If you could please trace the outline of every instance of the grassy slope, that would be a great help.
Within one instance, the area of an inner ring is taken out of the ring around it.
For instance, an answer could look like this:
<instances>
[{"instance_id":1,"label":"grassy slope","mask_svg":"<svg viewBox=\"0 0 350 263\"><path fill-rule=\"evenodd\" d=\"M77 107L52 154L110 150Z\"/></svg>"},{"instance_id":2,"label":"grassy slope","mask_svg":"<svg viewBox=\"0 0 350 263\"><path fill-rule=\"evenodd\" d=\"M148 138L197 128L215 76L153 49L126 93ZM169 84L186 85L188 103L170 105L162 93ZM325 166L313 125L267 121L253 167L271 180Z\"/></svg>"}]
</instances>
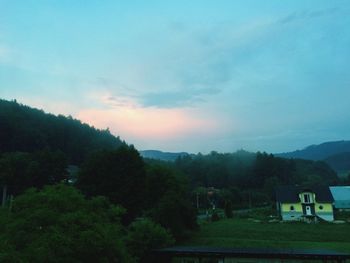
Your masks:
<instances>
[{"instance_id":1,"label":"grassy slope","mask_svg":"<svg viewBox=\"0 0 350 263\"><path fill-rule=\"evenodd\" d=\"M347 252L350 252L350 224L335 224L323 223L317 224L295 223L269 223L263 222L259 223L244 219L223 219L219 221L211 223L205 223L201 225L200 231L194 234L192 238L183 245L192 246L234 247L271 248L313 248L328 249Z\"/></svg>"}]
</instances>

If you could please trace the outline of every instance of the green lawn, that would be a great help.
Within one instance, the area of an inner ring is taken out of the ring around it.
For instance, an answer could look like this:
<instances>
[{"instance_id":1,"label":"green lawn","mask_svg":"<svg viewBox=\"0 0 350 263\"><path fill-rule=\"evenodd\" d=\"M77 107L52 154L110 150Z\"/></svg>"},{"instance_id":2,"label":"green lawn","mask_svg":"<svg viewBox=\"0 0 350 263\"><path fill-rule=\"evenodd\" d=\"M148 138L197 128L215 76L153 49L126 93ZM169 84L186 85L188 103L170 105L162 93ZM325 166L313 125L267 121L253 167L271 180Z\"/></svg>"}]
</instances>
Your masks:
<instances>
[{"instance_id":1,"label":"green lawn","mask_svg":"<svg viewBox=\"0 0 350 263\"><path fill-rule=\"evenodd\" d=\"M278 223L256 222L246 219L221 219L220 221L209 223L202 223L199 231L194 234L191 239L180 245L193 246L234 247L240 248L244 247L261 248L297 248L328 249L350 253L350 224L338 224L326 223L310 224L298 222L292 223Z\"/></svg>"}]
</instances>

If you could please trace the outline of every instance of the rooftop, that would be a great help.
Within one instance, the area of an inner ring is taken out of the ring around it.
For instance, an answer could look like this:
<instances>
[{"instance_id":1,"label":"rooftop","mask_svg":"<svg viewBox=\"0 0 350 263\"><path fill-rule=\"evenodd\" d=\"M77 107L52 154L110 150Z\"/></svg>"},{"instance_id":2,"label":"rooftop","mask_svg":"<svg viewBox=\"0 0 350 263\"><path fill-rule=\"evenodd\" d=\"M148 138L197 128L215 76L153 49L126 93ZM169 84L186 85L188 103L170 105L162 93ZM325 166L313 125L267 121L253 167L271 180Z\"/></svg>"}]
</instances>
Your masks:
<instances>
[{"instance_id":1,"label":"rooftop","mask_svg":"<svg viewBox=\"0 0 350 263\"><path fill-rule=\"evenodd\" d=\"M174 257L213 257L220 258L224 257L239 258L269 258L292 259L301 259L305 260L309 259L336 260L343 260L350 259L350 254L343 253L330 250L310 249L264 249L242 248L226 248L204 247L171 247L169 248L160 249L153 251L158 255Z\"/></svg>"}]
</instances>

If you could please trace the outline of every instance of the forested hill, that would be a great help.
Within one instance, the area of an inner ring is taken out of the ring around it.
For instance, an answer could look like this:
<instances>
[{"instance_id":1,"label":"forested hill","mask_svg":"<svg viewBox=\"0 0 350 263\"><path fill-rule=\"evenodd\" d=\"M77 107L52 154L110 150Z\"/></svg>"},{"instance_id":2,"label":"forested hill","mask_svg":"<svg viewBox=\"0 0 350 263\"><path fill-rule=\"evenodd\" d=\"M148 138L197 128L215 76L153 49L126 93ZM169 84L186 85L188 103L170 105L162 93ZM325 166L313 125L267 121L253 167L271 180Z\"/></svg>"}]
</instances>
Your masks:
<instances>
[{"instance_id":1,"label":"forested hill","mask_svg":"<svg viewBox=\"0 0 350 263\"><path fill-rule=\"evenodd\" d=\"M317 145L313 145L309 146L304 149L286 153L276 154L276 156L287 158L292 158L312 160L320 160L324 161L334 169L338 172L350 171L350 141L344 141L340 141L328 142Z\"/></svg>"},{"instance_id":2,"label":"forested hill","mask_svg":"<svg viewBox=\"0 0 350 263\"><path fill-rule=\"evenodd\" d=\"M341 141L327 142L317 145L313 145L309 146L302 150L298 150L291 152L276 154L274 155L276 156L288 158L295 158L313 160L324 160L329 157L333 155L340 154L338 153L350 152L350 141L346 141Z\"/></svg>"},{"instance_id":3,"label":"forested hill","mask_svg":"<svg viewBox=\"0 0 350 263\"><path fill-rule=\"evenodd\" d=\"M213 152L207 155L198 154L194 156L186 156L178 158L174 163L175 167L188 177L191 185L195 192L201 196L203 202L206 200L205 191L209 186L215 189L220 189L221 194L225 196L217 197L222 199L229 198L230 202L236 207L247 207L250 201L254 205L262 205L273 200L275 187L281 185L299 185L306 188L318 185L337 185L341 182L334 171L324 161L317 161L297 159L287 159L273 156L272 154L262 153L251 153L242 150L234 153L221 153Z\"/></svg>"},{"instance_id":4,"label":"forested hill","mask_svg":"<svg viewBox=\"0 0 350 263\"><path fill-rule=\"evenodd\" d=\"M307 186L318 184L337 184L338 179L336 174L324 161L316 161L297 159L287 159L273 156L272 154L262 153L254 153L246 152L241 150L235 153L226 153L224 154L213 152L208 155L185 156L177 159L175 163L176 167L184 173L189 175L192 185L197 186L212 186L220 189L229 186L234 186L243 189L262 189L265 187L270 188L271 184L276 185L284 185L295 184Z\"/></svg>"},{"instance_id":5,"label":"forested hill","mask_svg":"<svg viewBox=\"0 0 350 263\"><path fill-rule=\"evenodd\" d=\"M336 154L329 157L325 159L325 162L329 164L333 169L339 172L349 172L350 170L350 152L344 152L342 153ZM350 173L349 174L350 176Z\"/></svg>"},{"instance_id":6,"label":"forested hill","mask_svg":"<svg viewBox=\"0 0 350 263\"><path fill-rule=\"evenodd\" d=\"M142 150L144 151L140 151L141 156L145 158L160 160L165 161L174 161L179 157L188 156L189 154L185 152L174 153L170 152L166 152L155 150Z\"/></svg>"},{"instance_id":7,"label":"forested hill","mask_svg":"<svg viewBox=\"0 0 350 263\"><path fill-rule=\"evenodd\" d=\"M87 156L91 152L102 149L114 149L125 143L118 137L113 136L108 130L99 130L70 117L66 117L62 115L56 116L52 114L48 114L43 111L20 104L15 101L0 100L0 152L33 152L41 150L57 151L58 150L63 152L71 164L80 164Z\"/></svg>"}]
</instances>

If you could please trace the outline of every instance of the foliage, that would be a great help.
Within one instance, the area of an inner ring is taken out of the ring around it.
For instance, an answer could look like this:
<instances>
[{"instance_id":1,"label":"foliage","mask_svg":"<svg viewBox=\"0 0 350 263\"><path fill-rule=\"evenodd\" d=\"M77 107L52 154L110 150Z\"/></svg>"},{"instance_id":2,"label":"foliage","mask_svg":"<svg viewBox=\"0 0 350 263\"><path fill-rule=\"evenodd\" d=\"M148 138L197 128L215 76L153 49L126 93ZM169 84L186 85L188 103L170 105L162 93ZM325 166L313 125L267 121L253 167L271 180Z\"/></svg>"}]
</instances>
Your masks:
<instances>
[{"instance_id":1,"label":"foliage","mask_svg":"<svg viewBox=\"0 0 350 263\"><path fill-rule=\"evenodd\" d=\"M126 239L126 243L130 251L130 253L136 256L140 262L155 262L155 258L154 260L149 253L152 249L166 247L172 245L174 242L174 240L169 232L159 225L148 219L142 219L132 223L128 229L128 233Z\"/></svg>"},{"instance_id":2,"label":"foliage","mask_svg":"<svg viewBox=\"0 0 350 263\"><path fill-rule=\"evenodd\" d=\"M155 165L148 165L147 170L147 178L146 180L147 196L144 198L148 200L149 215L154 220L170 230L173 235L178 239L184 238L188 230L192 230L197 227L196 218L196 212L189 200L187 182L183 176L175 171L174 169L164 165L157 164Z\"/></svg>"},{"instance_id":3,"label":"foliage","mask_svg":"<svg viewBox=\"0 0 350 263\"><path fill-rule=\"evenodd\" d=\"M345 171L349 171L350 169L350 146L348 150L347 148L347 152L343 152L327 157L325 160L332 168L338 172Z\"/></svg>"},{"instance_id":4,"label":"foliage","mask_svg":"<svg viewBox=\"0 0 350 263\"><path fill-rule=\"evenodd\" d=\"M71 117L57 116L51 114L47 114L40 110L19 104L15 101L0 100L0 152L32 152L47 149L51 151L60 151L64 153L67 159L70 164L80 164L91 152L102 149L114 149L124 144L119 138L114 136L108 130L98 130Z\"/></svg>"},{"instance_id":5,"label":"foliage","mask_svg":"<svg viewBox=\"0 0 350 263\"><path fill-rule=\"evenodd\" d=\"M41 192L34 189L29 190L15 199L10 213L2 211L1 216L0 236L1 246L10 248L0 254L0 258L8 260L13 258L23 262L133 262L123 242L123 228L119 221L124 209L112 205L103 197L96 197L86 201L83 195L72 187L63 185L46 186Z\"/></svg>"},{"instance_id":6,"label":"foliage","mask_svg":"<svg viewBox=\"0 0 350 263\"><path fill-rule=\"evenodd\" d=\"M224 210L225 214L226 217L228 218L232 218L233 216L232 207L232 203L231 201L227 201L225 204Z\"/></svg>"},{"instance_id":7,"label":"foliage","mask_svg":"<svg viewBox=\"0 0 350 263\"><path fill-rule=\"evenodd\" d=\"M196 213L190 202L178 193L174 192L167 192L160 200L159 202L151 212L152 219L171 231L172 235L177 239L182 239L187 237L189 230L193 230L197 228L196 217Z\"/></svg>"},{"instance_id":8,"label":"foliage","mask_svg":"<svg viewBox=\"0 0 350 263\"><path fill-rule=\"evenodd\" d=\"M169 166L164 163L158 163L154 164L148 164L146 167L146 181L145 188L146 186L147 204L147 208L152 208L155 204L159 202L162 197L168 192L172 191L184 196L187 197L188 191L188 183L185 177L170 166Z\"/></svg>"},{"instance_id":9,"label":"foliage","mask_svg":"<svg viewBox=\"0 0 350 263\"><path fill-rule=\"evenodd\" d=\"M90 157L83 165L78 177L77 185L87 196L93 196L102 195L108 197L112 203L121 205L128 210L125 218L126 222L130 222L138 215L140 215L142 210L145 206L145 182L146 176L144 162L135 148L131 146L123 146L115 150L106 150L97 152Z\"/></svg>"},{"instance_id":10,"label":"foliage","mask_svg":"<svg viewBox=\"0 0 350 263\"><path fill-rule=\"evenodd\" d=\"M0 183L8 186L8 193L16 195L21 193L28 188L33 187L41 188L45 185L48 185L58 183L66 179L67 174L66 170L67 166L67 161L64 154L58 151L54 152L45 150L32 153L25 153L17 152L0 154Z\"/></svg>"},{"instance_id":11,"label":"foliage","mask_svg":"<svg viewBox=\"0 0 350 263\"><path fill-rule=\"evenodd\" d=\"M136 216L140 216L143 212L149 216L156 222L169 229L176 238L180 238L184 237L188 230L196 228L196 214L194 209L189 201L187 182L184 177L169 166L158 163L145 165L138 153L133 147L123 146L116 150L96 152L83 166L78 177L77 185L87 196L103 195L109 198L113 203L121 205L127 209L127 213L124 219L123 223L130 223Z\"/></svg>"},{"instance_id":12,"label":"foliage","mask_svg":"<svg viewBox=\"0 0 350 263\"><path fill-rule=\"evenodd\" d=\"M213 152L208 155L199 154L195 156L186 156L180 157L176 160L175 164L178 169L189 176L192 187L204 186L205 187L223 188L228 185L239 187L247 184L247 179L251 173L252 167L255 161L255 154L242 151L231 154L226 153L224 154Z\"/></svg>"}]
</instances>

